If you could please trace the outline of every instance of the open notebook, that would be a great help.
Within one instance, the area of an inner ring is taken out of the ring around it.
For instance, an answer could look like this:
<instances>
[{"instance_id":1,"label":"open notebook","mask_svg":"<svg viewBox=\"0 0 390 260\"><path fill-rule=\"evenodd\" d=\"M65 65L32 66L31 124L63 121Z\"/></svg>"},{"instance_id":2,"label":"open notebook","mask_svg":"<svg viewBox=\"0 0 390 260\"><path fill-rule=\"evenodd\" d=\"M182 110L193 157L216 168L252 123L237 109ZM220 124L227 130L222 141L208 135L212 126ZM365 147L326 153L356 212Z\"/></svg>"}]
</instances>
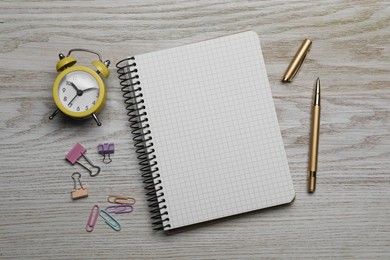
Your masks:
<instances>
[{"instance_id":1,"label":"open notebook","mask_svg":"<svg viewBox=\"0 0 390 260\"><path fill-rule=\"evenodd\" d=\"M117 64L119 76L124 94L136 146L152 210L154 222L160 228L168 230L206 221L260 209L291 202L295 194L271 93L258 36L255 32L250 31L160 51L139 55L123 60Z\"/></svg>"}]
</instances>

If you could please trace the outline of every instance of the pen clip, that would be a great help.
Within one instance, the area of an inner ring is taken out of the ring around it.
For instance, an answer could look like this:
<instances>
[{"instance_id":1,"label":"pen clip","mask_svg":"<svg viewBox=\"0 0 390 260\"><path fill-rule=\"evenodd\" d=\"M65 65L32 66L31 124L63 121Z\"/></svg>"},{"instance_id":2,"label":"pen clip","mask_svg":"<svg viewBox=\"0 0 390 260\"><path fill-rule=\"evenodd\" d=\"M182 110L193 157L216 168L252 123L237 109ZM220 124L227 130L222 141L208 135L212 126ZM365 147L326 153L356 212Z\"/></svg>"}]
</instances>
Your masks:
<instances>
[{"instance_id":1,"label":"pen clip","mask_svg":"<svg viewBox=\"0 0 390 260\"><path fill-rule=\"evenodd\" d=\"M307 55L311 47L312 41L308 39L305 39L296 53L285 72L282 81L284 82L288 82L292 81L294 77L295 77L306 58Z\"/></svg>"},{"instance_id":2,"label":"pen clip","mask_svg":"<svg viewBox=\"0 0 390 260\"><path fill-rule=\"evenodd\" d=\"M297 64L296 62L295 68L292 72L291 77L290 75L290 80L294 79L296 75L300 69L305 60L310 49L310 47L308 47L308 49L301 55L300 59L297 60Z\"/></svg>"}]
</instances>

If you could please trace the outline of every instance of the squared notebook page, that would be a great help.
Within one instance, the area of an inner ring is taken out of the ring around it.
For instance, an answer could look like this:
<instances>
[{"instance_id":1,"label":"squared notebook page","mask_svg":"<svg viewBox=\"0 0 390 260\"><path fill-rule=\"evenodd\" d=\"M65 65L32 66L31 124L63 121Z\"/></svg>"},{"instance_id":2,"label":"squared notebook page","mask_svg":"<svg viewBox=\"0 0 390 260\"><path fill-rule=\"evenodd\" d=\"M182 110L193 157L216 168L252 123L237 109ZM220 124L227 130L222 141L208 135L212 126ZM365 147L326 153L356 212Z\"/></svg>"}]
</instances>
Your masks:
<instances>
[{"instance_id":1,"label":"squared notebook page","mask_svg":"<svg viewBox=\"0 0 390 260\"><path fill-rule=\"evenodd\" d=\"M291 202L295 194L262 55L258 34L250 31L174 48L136 56L135 58L146 111L159 170L160 177L155 179L156 184L160 179L164 197L159 198L161 205L166 205L169 221L164 222L166 230L237 214Z\"/></svg>"}]
</instances>

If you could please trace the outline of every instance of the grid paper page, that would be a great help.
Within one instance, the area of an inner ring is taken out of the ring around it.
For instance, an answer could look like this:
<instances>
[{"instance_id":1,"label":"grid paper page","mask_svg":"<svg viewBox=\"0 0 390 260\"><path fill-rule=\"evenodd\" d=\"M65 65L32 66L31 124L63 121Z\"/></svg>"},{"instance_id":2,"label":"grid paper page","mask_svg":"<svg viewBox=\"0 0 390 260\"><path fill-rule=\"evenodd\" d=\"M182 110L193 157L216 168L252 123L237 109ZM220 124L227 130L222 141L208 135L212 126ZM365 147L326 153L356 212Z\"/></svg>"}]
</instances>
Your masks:
<instances>
[{"instance_id":1,"label":"grid paper page","mask_svg":"<svg viewBox=\"0 0 390 260\"><path fill-rule=\"evenodd\" d=\"M140 55L135 57L149 124L165 200L169 219L165 224L170 224L170 229L291 202L295 195L266 72L258 35L253 32L246 32L156 52Z\"/></svg>"}]
</instances>

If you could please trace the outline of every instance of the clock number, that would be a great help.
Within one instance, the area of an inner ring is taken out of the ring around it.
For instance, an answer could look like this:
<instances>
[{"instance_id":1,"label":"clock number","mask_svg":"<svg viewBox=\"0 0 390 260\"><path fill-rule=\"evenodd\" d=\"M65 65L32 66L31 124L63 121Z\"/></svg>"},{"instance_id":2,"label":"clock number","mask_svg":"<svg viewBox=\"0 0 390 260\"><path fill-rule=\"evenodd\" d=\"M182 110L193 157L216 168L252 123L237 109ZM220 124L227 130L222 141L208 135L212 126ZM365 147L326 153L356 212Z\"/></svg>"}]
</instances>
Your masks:
<instances>
[{"instance_id":1,"label":"clock number","mask_svg":"<svg viewBox=\"0 0 390 260\"><path fill-rule=\"evenodd\" d=\"M93 101L92 104L95 105L96 103L96 101Z\"/></svg>"},{"instance_id":2,"label":"clock number","mask_svg":"<svg viewBox=\"0 0 390 260\"><path fill-rule=\"evenodd\" d=\"M66 88L62 88L62 89L63 94L66 90Z\"/></svg>"},{"instance_id":3,"label":"clock number","mask_svg":"<svg viewBox=\"0 0 390 260\"><path fill-rule=\"evenodd\" d=\"M69 103L68 106L70 109L73 105L73 103Z\"/></svg>"},{"instance_id":4,"label":"clock number","mask_svg":"<svg viewBox=\"0 0 390 260\"><path fill-rule=\"evenodd\" d=\"M88 110L88 105L86 105L85 108L85 110Z\"/></svg>"},{"instance_id":5,"label":"clock number","mask_svg":"<svg viewBox=\"0 0 390 260\"><path fill-rule=\"evenodd\" d=\"M77 107L77 111L80 111L80 107Z\"/></svg>"},{"instance_id":6,"label":"clock number","mask_svg":"<svg viewBox=\"0 0 390 260\"><path fill-rule=\"evenodd\" d=\"M64 96L63 100L66 101L67 101L67 96Z\"/></svg>"}]
</instances>

